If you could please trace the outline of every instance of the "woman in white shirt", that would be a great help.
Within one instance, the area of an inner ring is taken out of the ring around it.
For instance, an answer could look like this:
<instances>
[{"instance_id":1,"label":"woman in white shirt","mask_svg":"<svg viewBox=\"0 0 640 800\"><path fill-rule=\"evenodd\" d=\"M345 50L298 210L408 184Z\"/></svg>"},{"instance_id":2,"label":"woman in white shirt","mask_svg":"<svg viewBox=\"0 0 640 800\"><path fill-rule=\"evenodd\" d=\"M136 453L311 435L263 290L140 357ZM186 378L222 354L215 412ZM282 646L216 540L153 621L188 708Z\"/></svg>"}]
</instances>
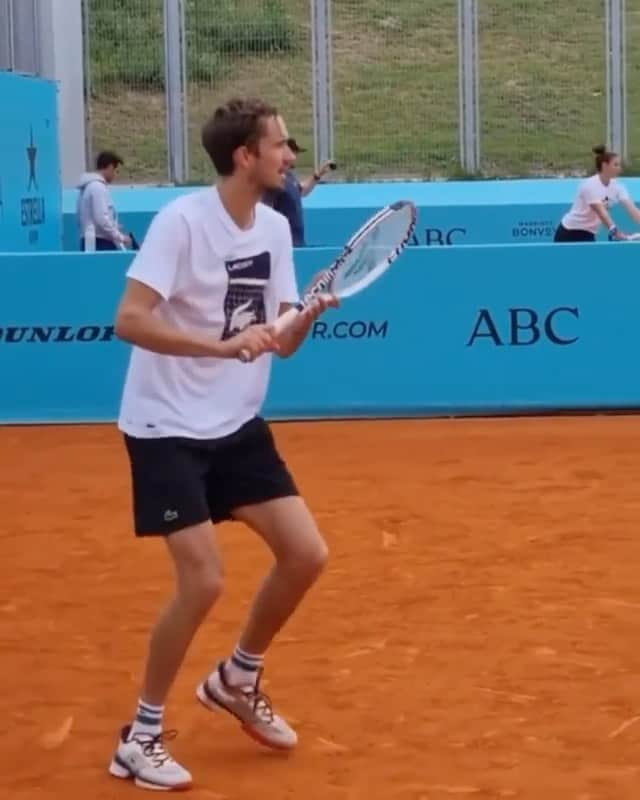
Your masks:
<instances>
[{"instance_id":1,"label":"woman in white shirt","mask_svg":"<svg viewBox=\"0 0 640 800\"><path fill-rule=\"evenodd\" d=\"M594 147L596 173L589 178L581 182L574 204L563 218L555 233L554 242L578 242L595 241L596 233L602 223L608 228L610 239L625 240L627 235L618 230L609 213L609 208L618 203L622 204L634 221L640 223L640 210L636 206L624 186L618 183L617 178L622 169L620 157L615 153L608 151L604 145Z\"/></svg>"}]
</instances>

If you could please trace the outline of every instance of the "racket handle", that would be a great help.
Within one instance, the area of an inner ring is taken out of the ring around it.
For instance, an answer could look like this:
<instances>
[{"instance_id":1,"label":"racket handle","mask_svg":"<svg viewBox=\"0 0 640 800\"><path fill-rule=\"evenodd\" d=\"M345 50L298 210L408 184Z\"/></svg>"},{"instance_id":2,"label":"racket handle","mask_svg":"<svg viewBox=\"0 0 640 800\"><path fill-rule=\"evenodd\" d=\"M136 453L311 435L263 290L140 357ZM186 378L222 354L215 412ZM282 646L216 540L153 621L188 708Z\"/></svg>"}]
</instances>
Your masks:
<instances>
[{"instance_id":1,"label":"racket handle","mask_svg":"<svg viewBox=\"0 0 640 800\"><path fill-rule=\"evenodd\" d=\"M276 337L285 331L298 316L301 310L297 306L293 306L277 318L273 324L274 334ZM248 363L252 360L250 352L247 350L241 350L238 357L241 362Z\"/></svg>"},{"instance_id":2,"label":"racket handle","mask_svg":"<svg viewBox=\"0 0 640 800\"><path fill-rule=\"evenodd\" d=\"M302 309L295 306L290 308L276 319L273 326L275 336L278 336L286 330L298 316Z\"/></svg>"}]
</instances>

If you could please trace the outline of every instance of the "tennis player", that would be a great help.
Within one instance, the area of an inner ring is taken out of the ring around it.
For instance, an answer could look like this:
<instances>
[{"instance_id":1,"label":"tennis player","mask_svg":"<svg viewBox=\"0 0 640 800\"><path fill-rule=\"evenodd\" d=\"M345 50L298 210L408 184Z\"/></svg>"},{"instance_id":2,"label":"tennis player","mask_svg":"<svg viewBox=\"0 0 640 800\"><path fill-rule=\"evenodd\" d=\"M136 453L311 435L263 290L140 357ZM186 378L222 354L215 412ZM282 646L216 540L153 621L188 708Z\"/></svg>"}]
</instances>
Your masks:
<instances>
[{"instance_id":1,"label":"tennis player","mask_svg":"<svg viewBox=\"0 0 640 800\"><path fill-rule=\"evenodd\" d=\"M620 157L616 153L608 151L603 144L593 148L596 172L589 178L581 182L574 204L563 218L555 233L554 242L584 242L595 241L599 225L605 225L609 232L609 239L624 240L629 236L618 230L609 213L609 208L620 202L633 220L640 223L640 211L634 203L625 187L616 180L622 169Z\"/></svg>"},{"instance_id":2,"label":"tennis player","mask_svg":"<svg viewBox=\"0 0 640 800\"><path fill-rule=\"evenodd\" d=\"M197 698L208 710L222 709L239 721L246 732L264 745L285 750L295 747L298 737L259 688L265 651L322 571L328 555L326 545L260 414L268 383L272 353L287 357L298 349L318 315L338 301L323 295L298 317L292 328L276 339L270 323L298 300L289 227L286 218L258 201L267 189L281 188L293 156L287 143L288 133L275 108L257 100L233 100L216 110L203 127L202 142L220 178L216 186L177 198L157 214L127 276L128 282L117 313L116 335L134 345L124 387L119 420L131 466L135 535L163 537L176 572L175 592L153 629L138 705L133 720L123 728L109 771L116 777L133 779L141 787L166 790L190 788L191 774L171 757L165 746L162 717L167 696L192 639L222 590L222 568L211 525L229 519L245 522L267 543L275 563L260 587L233 653L216 664L196 689ZM239 361L240 352L249 354L249 364Z\"/></svg>"}]
</instances>

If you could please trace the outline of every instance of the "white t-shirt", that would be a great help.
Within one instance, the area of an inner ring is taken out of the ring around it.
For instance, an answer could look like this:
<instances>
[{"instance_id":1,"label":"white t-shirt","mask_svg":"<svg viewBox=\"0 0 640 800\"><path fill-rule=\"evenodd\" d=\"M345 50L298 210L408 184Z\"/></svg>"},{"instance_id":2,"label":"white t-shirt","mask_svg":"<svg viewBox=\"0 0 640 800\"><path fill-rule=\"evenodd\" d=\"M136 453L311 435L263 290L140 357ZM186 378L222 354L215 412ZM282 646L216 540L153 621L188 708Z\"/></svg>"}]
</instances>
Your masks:
<instances>
[{"instance_id":1,"label":"white t-shirt","mask_svg":"<svg viewBox=\"0 0 640 800\"><path fill-rule=\"evenodd\" d=\"M163 299L153 312L168 323L183 330L198 331L219 339L228 339L251 324L275 320L281 303L294 303L298 300L290 229L284 216L260 203L256 208L254 225L248 230L241 230L228 215L215 187L180 197L157 213L138 253L126 275L153 288ZM232 359L159 355L134 345L125 382L118 424L120 429L131 436L145 438L180 436L199 439L218 438L234 432L260 411L266 394L271 366L271 354L264 354L249 364Z\"/></svg>"},{"instance_id":2,"label":"white t-shirt","mask_svg":"<svg viewBox=\"0 0 640 800\"><path fill-rule=\"evenodd\" d=\"M624 186L618 183L616 179L611 179L608 185L604 185L601 180L600 175L597 173L580 183L576 199L571 209L562 219L562 225L569 230L585 230L596 234L602 222L594 210L590 208L590 203L601 202L607 208L630 198L628 193Z\"/></svg>"}]
</instances>

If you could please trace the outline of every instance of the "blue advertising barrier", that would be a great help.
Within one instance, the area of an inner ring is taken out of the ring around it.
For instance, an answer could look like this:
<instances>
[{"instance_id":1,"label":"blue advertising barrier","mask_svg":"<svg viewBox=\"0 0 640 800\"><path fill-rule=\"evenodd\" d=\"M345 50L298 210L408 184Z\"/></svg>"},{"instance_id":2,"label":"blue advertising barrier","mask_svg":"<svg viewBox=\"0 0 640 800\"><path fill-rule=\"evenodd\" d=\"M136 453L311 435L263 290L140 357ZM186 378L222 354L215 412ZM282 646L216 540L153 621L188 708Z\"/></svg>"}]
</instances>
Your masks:
<instances>
[{"instance_id":1,"label":"blue advertising barrier","mask_svg":"<svg viewBox=\"0 0 640 800\"><path fill-rule=\"evenodd\" d=\"M54 82L0 71L0 100L2 107L2 117L0 125L0 152L2 159L0 166L0 251L26 252L59 250L62 246L62 195L58 143L57 88Z\"/></svg>"},{"instance_id":2,"label":"blue advertising barrier","mask_svg":"<svg viewBox=\"0 0 640 800\"><path fill-rule=\"evenodd\" d=\"M572 409L640 407L640 370L636 369L639 333L640 251L634 243L412 248L375 284L317 321L309 338L295 357L275 363L265 414L272 419L490 414ZM54 255L0 255L3 291L0 295L0 423L110 421L116 418L129 347L116 340L111 327L130 254ZM315 250L297 253L300 285L329 260L337 250Z\"/></svg>"},{"instance_id":3,"label":"blue advertising barrier","mask_svg":"<svg viewBox=\"0 0 640 800\"><path fill-rule=\"evenodd\" d=\"M514 244L551 242L558 223L573 201L579 179L537 179L530 180L462 181L458 182L341 184L321 185L304 200L306 239L310 247L340 247L379 207L399 199L412 199L419 208L419 223L414 244L433 247L469 244ZM112 191L121 222L141 242L155 213L170 200L197 187L115 187ZM64 196L65 220L65 250L78 250L78 234L75 216L76 190L67 190ZM634 226L624 211L616 206L613 215L622 230L633 230ZM624 183L632 195L640 200L640 178L624 178ZM605 240L606 232L602 229L598 237Z\"/></svg>"}]
</instances>

